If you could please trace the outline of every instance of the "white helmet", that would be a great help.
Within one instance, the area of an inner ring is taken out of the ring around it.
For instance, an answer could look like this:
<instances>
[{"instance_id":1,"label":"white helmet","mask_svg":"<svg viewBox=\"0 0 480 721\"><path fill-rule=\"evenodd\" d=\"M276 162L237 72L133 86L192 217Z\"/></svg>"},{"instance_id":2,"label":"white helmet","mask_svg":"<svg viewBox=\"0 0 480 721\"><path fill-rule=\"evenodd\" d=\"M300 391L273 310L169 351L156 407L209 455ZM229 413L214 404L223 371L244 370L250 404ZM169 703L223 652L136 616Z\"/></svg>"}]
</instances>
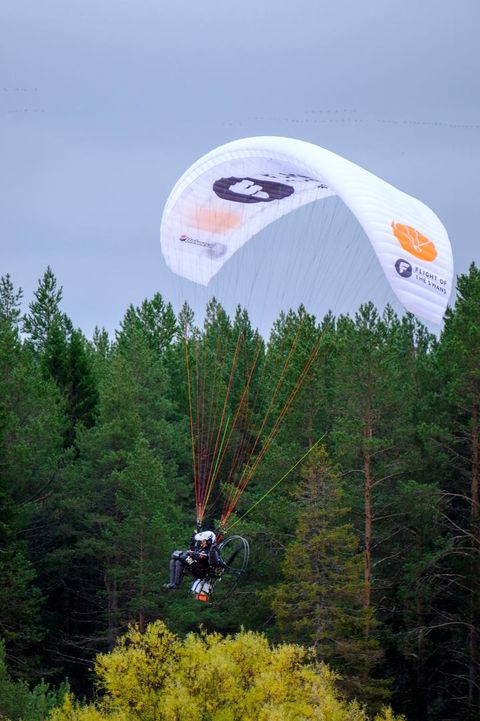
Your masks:
<instances>
[{"instance_id":1,"label":"white helmet","mask_svg":"<svg viewBox=\"0 0 480 721\"><path fill-rule=\"evenodd\" d=\"M216 542L216 536L214 532L210 531L202 531L204 532L199 532L195 534L194 539L197 542L208 541L212 544Z\"/></svg>"}]
</instances>

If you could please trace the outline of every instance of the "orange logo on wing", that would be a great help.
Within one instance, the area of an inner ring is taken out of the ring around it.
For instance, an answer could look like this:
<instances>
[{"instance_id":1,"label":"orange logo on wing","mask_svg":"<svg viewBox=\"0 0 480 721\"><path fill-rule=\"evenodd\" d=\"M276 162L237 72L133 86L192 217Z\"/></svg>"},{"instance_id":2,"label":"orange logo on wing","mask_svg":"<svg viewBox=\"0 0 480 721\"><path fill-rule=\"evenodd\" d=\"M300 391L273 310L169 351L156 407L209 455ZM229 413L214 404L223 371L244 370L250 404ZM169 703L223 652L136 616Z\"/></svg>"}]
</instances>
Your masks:
<instances>
[{"instance_id":1,"label":"orange logo on wing","mask_svg":"<svg viewBox=\"0 0 480 721\"><path fill-rule=\"evenodd\" d=\"M424 261L431 262L437 257L437 250L433 242L414 228L403 224L392 222L393 233L400 243L402 248L414 256Z\"/></svg>"},{"instance_id":2,"label":"orange logo on wing","mask_svg":"<svg viewBox=\"0 0 480 721\"><path fill-rule=\"evenodd\" d=\"M213 233L223 234L241 225L243 219L241 214L231 211L226 211L215 208L214 209L206 208L199 208L190 220L190 225L200 230Z\"/></svg>"}]
</instances>

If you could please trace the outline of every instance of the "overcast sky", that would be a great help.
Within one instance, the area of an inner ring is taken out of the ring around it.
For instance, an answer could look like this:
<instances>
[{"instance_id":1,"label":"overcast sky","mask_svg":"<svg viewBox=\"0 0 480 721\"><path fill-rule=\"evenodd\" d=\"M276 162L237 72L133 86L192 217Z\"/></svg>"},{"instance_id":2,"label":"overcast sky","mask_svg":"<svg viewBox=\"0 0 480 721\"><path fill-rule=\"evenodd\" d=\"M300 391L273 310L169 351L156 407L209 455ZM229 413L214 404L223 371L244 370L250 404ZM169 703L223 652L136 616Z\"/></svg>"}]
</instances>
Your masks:
<instances>
[{"instance_id":1,"label":"overcast sky","mask_svg":"<svg viewBox=\"0 0 480 721\"><path fill-rule=\"evenodd\" d=\"M4 0L0 5L0 112L1 274L10 273L15 286L24 288L26 303L30 302L39 278L50 264L64 290L64 310L90 336L95 325L116 329L129 303L137 304L158 291L178 305L185 289L167 269L159 248L159 226L163 205L178 176L200 156L228 140L255 135L286 135L310 141L343 155L428 204L440 216L451 238L457 272L465 272L473 259L480 264L480 240L475 219L479 193L480 127L480 69L479 64L480 3L476 0L334 0L247 0L243 2L139 0ZM249 250L249 264L256 264L256 249Z\"/></svg>"}]
</instances>

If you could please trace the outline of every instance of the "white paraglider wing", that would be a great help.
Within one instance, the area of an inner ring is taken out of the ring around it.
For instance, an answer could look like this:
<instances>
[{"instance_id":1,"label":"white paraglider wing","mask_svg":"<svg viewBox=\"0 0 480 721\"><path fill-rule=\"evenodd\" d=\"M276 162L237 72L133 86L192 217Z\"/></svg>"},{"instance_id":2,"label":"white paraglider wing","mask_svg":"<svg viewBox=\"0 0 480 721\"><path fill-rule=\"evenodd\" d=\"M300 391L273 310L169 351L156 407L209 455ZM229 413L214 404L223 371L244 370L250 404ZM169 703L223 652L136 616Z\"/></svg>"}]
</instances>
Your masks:
<instances>
[{"instance_id":1,"label":"white paraglider wing","mask_svg":"<svg viewBox=\"0 0 480 721\"><path fill-rule=\"evenodd\" d=\"M363 228L373 247L392 289L405 308L415 314L436 323L441 321L451 292L453 269L452 251L445 228L430 208L355 164L318 146L299 140L277 137L258 137L235 141L217 148L192 165L176 184L165 206L161 227L161 247L167 263L173 272L205 286L235 252L254 235L276 219L310 202L338 195L349 208Z\"/></svg>"}]
</instances>

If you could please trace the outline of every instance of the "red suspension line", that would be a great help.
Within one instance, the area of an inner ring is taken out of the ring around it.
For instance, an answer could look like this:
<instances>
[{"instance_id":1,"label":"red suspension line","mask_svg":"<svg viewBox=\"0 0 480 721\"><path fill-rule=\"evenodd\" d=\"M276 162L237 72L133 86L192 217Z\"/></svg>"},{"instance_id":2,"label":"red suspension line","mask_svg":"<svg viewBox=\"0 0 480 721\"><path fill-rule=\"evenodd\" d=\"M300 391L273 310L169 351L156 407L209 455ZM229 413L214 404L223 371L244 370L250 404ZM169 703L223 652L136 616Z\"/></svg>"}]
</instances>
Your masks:
<instances>
[{"instance_id":1,"label":"red suspension line","mask_svg":"<svg viewBox=\"0 0 480 721\"><path fill-rule=\"evenodd\" d=\"M217 408L220 404L216 403L218 394L217 391L222 380L222 373L220 372L223 368L228 349L228 345L224 343L224 353L218 363L217 360L220 354L221 335L218 334L214 355L214 377L209 392L211 401L210 403L208 421L208 428L206 438L206 457L209 462L209 471L213 463L213 459L210 461L213 445L213 441L215 433L217 413ZM205 371L204 375L206 378L206 369L207 365L205 362L204 367Z\"/></svg>"},{"instance_id":2,"label":"red suspension line","mask_svg":"<svg viewBox=\"0 0 480 721\"><path fill-rule=\"evenodd\" d=\"M252 365L249 371L248 375L233 421L231 425L230 430L219 459L217 466L217 470L212 479L212 485L215 481L228 449L229 444L235 428L236 423L243 405L248 398L249 394L250 385L257 362L260 354L261 346L261 342L258 342L256 351ZM234 468L238 459L236 456L241 454L241 446L240 449L237 448L232 461L232 468Z\"/></svg>"},{"instance_id":3,"label":"red suspension line","mask_svg":"<svg viewBox=\"0 0 480 721\"><path fill-rule=\"evenodd\" d=\"M216 360L219 355L220 348L219 347L222 339L219 333L216 343L214 359L214 378L209 390L210 400L208 419L208 426L206 436L206 444L203 448L205 463L204 465L206 473L208 467L209 475L214 465L214 458L210 459L213 443L214 434L216 425L217 408L214 407L217 396L217 387L221 381L221 373L217 371L223 367L226 356L229 347L224 343L224 353L221 359L217 364ZM202 496L202 513L204 512L209 492L208 484L204 484ZM203 374L205 380L208 372L206 372L207 364L206 360L208 348L205 337L204 355L205 361L203 365L204 374ZM204 428L202 424L201 434L205 435ZM217 376L220 378L217 385ZM207 385L204 381L204 387ZM218 432L220 433L221 425Z\"/></svg>"},{"instance_id":4,"label":"red suspension line","mask_svg":"<svg viewBox=\"0 0 480 721\"><path fill-rule=\"evenodd\" d=\"M202 514L206 505L210 492L210 488L212 472L214 465L214 461L216 457L218 445L222 429L229 396L232 384L240 343L241 333L239 333L237 340L235 351L226 392L220 421L217 434L211 467L210 466L209 474L206 485L205 503L202 509Z\"/></svg>"},{"instance_id":5,"label":"red suspension line","mask_svg":"<svg viewBox=\"0 0 480 721\"><path fill-rule=\"evenodd\" d=\"M197 513L199 508L199 500L197 482L197 472L195 450L195 445L193 423L193 415L191 389L189 355L188 342L188 328L185 329L184 341L186 364L189 413L190 426L191 442L192 455L193 473L196 505Z\"/></svg>"},{"instance_id":6,"label":"red suspension line","mask_svg":"<svg viewBox=\"0 0 480 721\"><path fill-rule=\"evenodd\" d=\"M292 404L318 354L323 334L322 333L312 351L295 385L274 424L259 454L250 468L246 467L246 472L243 473L235 492L232 495L231 501L222 515L222 524L225 525L228 518L234 509L238 501L255 472L268 450L276 435L285 416Z\"/></svg>"},{"instance_id":7,"label":"red suspension line","mask_svg":"<svg viewBox=\"0 0 480 721\"><path fill-rule=\"evenodd\" d=\"M278 394L286 376L286 373L300 338L300 332L306 316L298 326L296 330L292 345L283 366L273 393L271 397L270 402L251 450L243 471L237 486L241 485L249 464L252 458L272 410L274 402ZM232 476L232 469L231 470L227 482L229 482ZM235 489L232 493L232 497L235 497ZM229 501L226 498L226 503Z\"/></svg>"}]
</instances>

